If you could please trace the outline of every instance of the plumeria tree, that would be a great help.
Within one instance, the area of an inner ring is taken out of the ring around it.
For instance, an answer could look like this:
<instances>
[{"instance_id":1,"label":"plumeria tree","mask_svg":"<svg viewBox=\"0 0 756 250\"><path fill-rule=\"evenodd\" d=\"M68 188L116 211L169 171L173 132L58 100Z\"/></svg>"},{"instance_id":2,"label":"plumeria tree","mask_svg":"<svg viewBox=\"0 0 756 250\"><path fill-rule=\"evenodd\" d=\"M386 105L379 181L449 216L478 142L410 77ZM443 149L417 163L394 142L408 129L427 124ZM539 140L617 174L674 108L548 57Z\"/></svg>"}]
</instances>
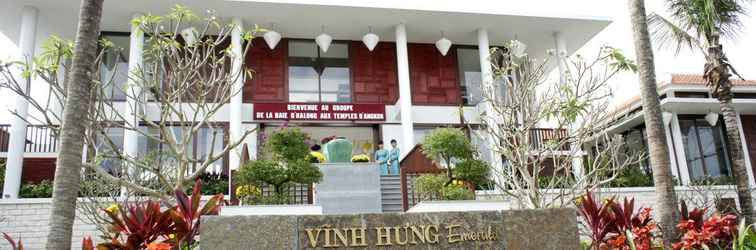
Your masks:
<instances>
[{"instance_id":1,"label":"plumeria tree","mask_svg":"<svg viewBox=\"0 0 756 250\"><path fill-rule=\"evenodd\" d=\"M503 166L494 168L492 172L494 181L504 195L513 199L520 208L537 208L569 205L574 198L585 191L611 182L622 168L635 165L644 157L644 153L625 150L622 137L606 133L613 115L608 111L611 94L608 83L618 72L635 69L635 64L623 56L619 50L609 47L602 48L595 58L589 60L579 56L567 59L564 54L557 56L564 67L564 81L550 81L546 71L550 60L535 60L526 55L519 56L509 52L516 42L511 42L508 47L491 49L491 57L496 82L483 85L484 105L486 111L481 114L483 129L476 135L489 142L490 150L503 160ZM541 133L536 132L542 127L552 128Z\"/></svg>"},{"instance_id":2,"label":"plumeria tree","mask_svg":"<svg viewBox=\"0 0 756 250\"><path fill-rule=\"evenodd\" d=\"M85 118L79 122L86 123L86 132L83 138L86 149L86 159L83 164L87 171L107 181L129 189L137 193L158 197L166 197L173 189L182 189L207 171L210 166L240 144L252 131L245 131L239 139L231 141L220 133L212 118L230 101L231 97L242 93L233 90L233 84L238 78L252 77L251 72L243 67L233 72L230 62L234 56L229 45L231 31L238 27L221 23L211 11L207 17L201 18L183 6L177 6L166 16L145 15L131 21L145 34L144 64L127 73L127 84L119 83L118 69L99 70L107 53L120 53L125 48L119 48L109 41L101 40L91 80L93 85L89 93L92 97ZM30 63L7 63L2 65L0 86L25 97L31 106L38 111L35 115L24 117L28 122L46 125L59 136L60 112L51 112L66 102L72 46L70 41L53 36L43 46L43 52ZM128 154L107 134L115 129L135 132L151 144L160 145L161 151L135 155ZM25 67L24 75L43 79L49 86L48 100L37 100L20 88L18 81L11 72L17 64ZM208 155L200 156L193 154L193 136L203 127L213 131L210 135ZM255 34L262 30L257 28L243 33L244 47L241 55L245 55ZM116 161L121 164L115 169L106 169L100 166L105 161ZM126 102L111 99L109 91L118 92L126 97ZM221 148L216 147L217 142L227 142ZM128 114L134 114L137 119L129 119ZM185 35L188 29L192 35Z\"/></svg>"}]
</instances>

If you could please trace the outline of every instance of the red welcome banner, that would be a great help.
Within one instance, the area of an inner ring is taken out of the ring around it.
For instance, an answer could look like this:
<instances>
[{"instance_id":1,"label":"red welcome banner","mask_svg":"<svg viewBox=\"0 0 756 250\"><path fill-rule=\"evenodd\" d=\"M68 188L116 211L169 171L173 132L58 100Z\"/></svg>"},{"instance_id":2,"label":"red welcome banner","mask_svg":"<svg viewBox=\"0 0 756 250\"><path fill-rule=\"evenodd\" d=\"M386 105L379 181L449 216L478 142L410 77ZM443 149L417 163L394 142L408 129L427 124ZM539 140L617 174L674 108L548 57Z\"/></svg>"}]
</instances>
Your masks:
<instances>
[{"instance_id":1,"label":"red welcome banner","mask_svg":"<svg viewBox=\"0 0 756 250\"><path fill-rule=\"evenodd\" d=\"M254 120L290 120L313 121L385 121L385 105L381 104L333 104L311 103L254 103L253 108Z\"/></svg>"}]
</instances>

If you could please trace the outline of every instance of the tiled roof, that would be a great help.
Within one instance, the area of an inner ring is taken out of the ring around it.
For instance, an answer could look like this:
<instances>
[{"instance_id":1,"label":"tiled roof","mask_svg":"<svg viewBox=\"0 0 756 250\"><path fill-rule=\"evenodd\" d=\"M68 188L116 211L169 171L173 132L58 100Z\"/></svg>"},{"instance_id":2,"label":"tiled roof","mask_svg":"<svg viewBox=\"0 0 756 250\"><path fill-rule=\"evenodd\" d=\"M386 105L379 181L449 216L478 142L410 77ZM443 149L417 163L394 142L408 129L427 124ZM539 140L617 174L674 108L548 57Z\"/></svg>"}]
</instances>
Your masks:
<instances>
[{"instance_id":1,"label":"tiled roof","mask_svg":"<svg viewBox=\"0 0 756 250\"><path fill-rule=\"evenodd\" d=\"M660 88L665 85L706 85L705 81L701 75L697 74L687 74L675 73L670 75L669 81L663 81L656 83ZM629 112L640 103L641 99L640 96L635 96L616 106L609 112L616 116L622 116ZM731 77L731 81L733 84L733 86L741 86L756 87L756 80L746 80L736 79L735 77Z\"/></svg>"},{"instance_id":2,"label":"tiled roof","mask_svg":"<svg viewBox=\"0 0 756 250\"><path fill-rule=\"evenodd\" d=\"M701 75L697 74L671 74L671 78L669 84L674 84L695 85L706 85L705 81ZM735 77L731 77L731 81L734 86L756 86L756 80L742 80ZM658 85L664 85L663 83Z\"/></svg>"}]
</instances>

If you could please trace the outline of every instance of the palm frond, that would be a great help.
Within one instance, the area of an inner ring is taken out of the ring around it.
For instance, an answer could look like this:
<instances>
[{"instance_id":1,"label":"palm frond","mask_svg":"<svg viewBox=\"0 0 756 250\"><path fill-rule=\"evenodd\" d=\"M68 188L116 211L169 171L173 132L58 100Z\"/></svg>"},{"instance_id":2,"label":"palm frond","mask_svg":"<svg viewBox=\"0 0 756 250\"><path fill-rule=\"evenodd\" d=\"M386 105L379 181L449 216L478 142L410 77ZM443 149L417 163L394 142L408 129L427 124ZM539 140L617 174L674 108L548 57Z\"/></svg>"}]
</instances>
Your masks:
<instances>
[{"instance_id":1,"label":"palm frond","mask_svg":"<svg viewBox=\"0 0 756 250\"><path fill-rule=\"evenodd\" d=\"M649 30L651 30L651 37L657 42L659 49L668 48L675 48L675 54L679 54L682 48L686 47L691 50L697 49L703 53L704 51L699 39L695 36L691 34L685 29L680 27L671 21L656 13L651 13L648 17L648 22Z\"/></svg>"},{"instance_id":2,"label":"palm frond","mask_svg":"<svg viewBox=\"0 0 756 250\"><path fill-rule=\"evenodd\" d=\"M695 37L708 40L711 39L714 33L718 33L721 37L733 38L738 34L743 25L741 21L741 16L746 14L746 10L743 6L750 3L752 0L667 0L667 7L670 12L672 18L679 27L685 30L695 33Z\"/></svg>"}]
</instances>

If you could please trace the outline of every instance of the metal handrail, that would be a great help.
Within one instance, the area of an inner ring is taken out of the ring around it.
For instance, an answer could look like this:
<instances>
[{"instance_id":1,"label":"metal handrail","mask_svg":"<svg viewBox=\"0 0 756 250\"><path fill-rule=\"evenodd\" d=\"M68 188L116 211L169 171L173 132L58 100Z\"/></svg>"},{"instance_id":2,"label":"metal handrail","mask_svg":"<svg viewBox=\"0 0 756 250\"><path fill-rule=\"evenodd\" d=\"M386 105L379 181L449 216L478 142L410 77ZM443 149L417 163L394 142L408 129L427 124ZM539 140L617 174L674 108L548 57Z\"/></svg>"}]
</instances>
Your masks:
<instances>
[{"instance_id":1,"label":"metal handrail","mask_svg":"<svg viewBox=\"0 0 756 250\"><path fill-rule=\"evenodd\" d=\"M29 153L52 153L57 152L58 139L54 134L52 129L43 125L27 125L26 143L24 152ZM10 125L6 124L0 124L0 152L9 152L10 132Z\"/></svg>"}]
</instances>

